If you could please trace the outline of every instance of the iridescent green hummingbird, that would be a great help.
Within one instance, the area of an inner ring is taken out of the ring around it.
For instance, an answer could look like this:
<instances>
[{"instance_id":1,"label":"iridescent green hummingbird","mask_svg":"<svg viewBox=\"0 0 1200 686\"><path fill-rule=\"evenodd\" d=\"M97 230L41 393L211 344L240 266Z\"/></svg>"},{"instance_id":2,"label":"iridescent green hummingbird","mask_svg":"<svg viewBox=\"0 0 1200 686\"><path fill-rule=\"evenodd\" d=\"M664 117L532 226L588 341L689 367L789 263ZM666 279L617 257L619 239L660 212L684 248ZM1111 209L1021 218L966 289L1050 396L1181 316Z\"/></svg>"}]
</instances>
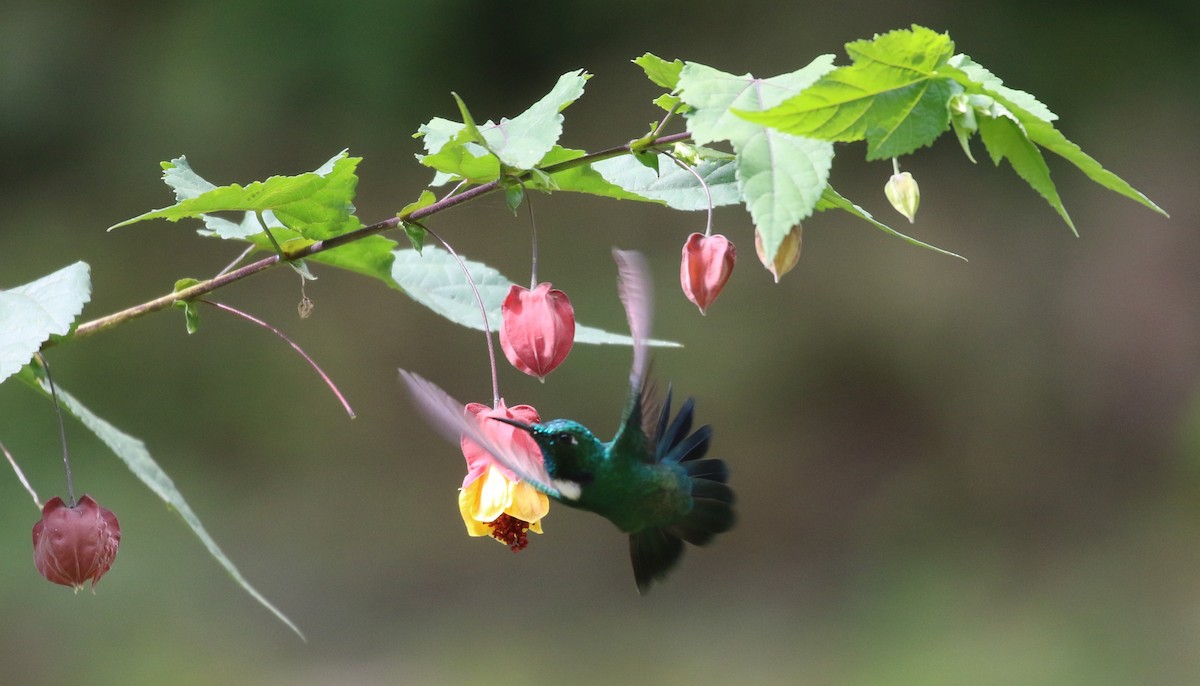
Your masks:
<instances>
[{"instance_id":1,"label":"iridescent green hummingbird","mask_svg":"<svg viewBox=\"0 0 1200 686\"><path fill-rule=\"evenodd\" d=\"M728 470L723 459L704 458L711 440L711 427L703 426L691 433L695 405L688 399L672 422L670 418L670 390L658 410L647 380L648 356L647 343L652 315L652 299L646 262L639 253L613 250L619 273L619 292L630 325L634 353L629 395L615 437L603 443L587 428L574 420L560 419L534 424L492 417L529 432L542 451L541 462L490 441L462 405L430 381L401 369L401 375L426 417L449 440L458 445L463 436L485 448L501 464L559 503L599 514L630 535L630 551L637 588L643 593L654 580L662 580L682 555L684 542L703 546L734 525L733 492L726 483Z\"/></svg>"}]
</instances>

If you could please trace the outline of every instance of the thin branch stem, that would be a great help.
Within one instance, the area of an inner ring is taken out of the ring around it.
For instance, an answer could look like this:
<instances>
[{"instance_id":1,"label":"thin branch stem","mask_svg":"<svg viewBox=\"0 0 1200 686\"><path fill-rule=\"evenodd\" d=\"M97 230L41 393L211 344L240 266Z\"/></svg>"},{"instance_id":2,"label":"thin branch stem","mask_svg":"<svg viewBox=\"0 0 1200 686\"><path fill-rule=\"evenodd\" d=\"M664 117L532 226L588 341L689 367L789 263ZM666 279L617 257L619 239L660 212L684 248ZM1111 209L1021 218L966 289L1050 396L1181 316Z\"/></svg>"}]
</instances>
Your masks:
<instances>
[{"instance_id":1,"label":"thin branch stem","mask_svg":"<svg viewBox=\"0 0 1200 686\"><path fill-rule=\"evenodd\" d=\"M62 447L68 497L68 508L74 508L76 503L74 495L73 480L69 460L69 454L64 422L59 401L48 363L40 351L37 356L46 374L46 380L49 387L56 414Z\"/></svg>"},{"instance_id":2,"label":"thin branch stem","mask_svg":"<svg viewBox=\"0 0 1200 686\"><path fill-rule=\"evenodd\" d=\"M4 454L10 465L16 474L19 480L25 489L31 496L36 506L40 510L44 507L42 503L12 455L4 445L0 442L0 449Z\"/></svg>"},{"instance_id":3,"label":"thin branch stem","mask_svg":"<svg viewBox=\"0 0 1200 686\"><path fill-rule=\"evenodd\" d=\"M288 344L315 370L343 406L350 418L355 418L355 414L345 397L330 378L310 356L296 343L277 328L242 311L227 305L197 297L197 301L235 315L269 330Z\"/></svg>"},{"instance_id":4,"label":"thin branch stem","mask_svg":"<svg viewBox=\"0 0 1200 686\"><path fill-rule=\"evenodd\" d=\"M415 222L491 193L503 187L499 179L470 188L460 193L449 195L434 203L360 228L334 237L318 241L284 255L275 254L213 278L103 317L80 324L74 332L74 338L82 338L110 329L134 319L171 307L175 302L193 300L220 288L276 266L285 258L291 260L312 256L397 227L404 222ZM545 167L540 171L550 174L631 153L631 144L624 144ZM690 139L691 134L685 132L660 137L639 149L665 147ZM528 179L528 173L517 179L522 181Z\"/></svg>"}]
</instances>

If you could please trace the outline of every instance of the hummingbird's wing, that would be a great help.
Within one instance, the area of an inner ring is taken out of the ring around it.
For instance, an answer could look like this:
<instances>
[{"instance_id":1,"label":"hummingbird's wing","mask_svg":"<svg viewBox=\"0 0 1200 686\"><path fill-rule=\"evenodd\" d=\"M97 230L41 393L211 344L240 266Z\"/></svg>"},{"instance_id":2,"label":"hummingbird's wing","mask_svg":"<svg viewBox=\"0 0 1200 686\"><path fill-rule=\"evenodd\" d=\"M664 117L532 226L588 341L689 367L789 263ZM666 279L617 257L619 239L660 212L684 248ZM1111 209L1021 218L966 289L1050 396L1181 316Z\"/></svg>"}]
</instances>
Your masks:
<instances>
[{"instance_id":1,"label":"hummingbird's wing","mask_svg":"<svg viewBox=\"0 0 1200 686\"><path fill-rule=\"evenodd\" d=\"M539 490L554 498L563 499L562 492L550 485L552 480L541 460L534 460L522 452L512 450L509 446L496 444L480 428L476 419L465 412L465 406L450 396L438 386L417 374L401 369L399 373L421 412L440 434L454 445L459 447L461 438L466 438L482 447L502 465Z\"/></svg>"},{"instance_id":2,"label":"hummingbird's wing","mask_svg":"<svg viewBox=\"0 0 1200 686\"><path fill-rule=\"evenodd\" d=\"M648 341L653 317L653 300L652 285L645 258L638 252L613 249L613 255L618 267L618 291L627 316L633 343L633 363L630 375L630 392L618 430L612 442L612 455L636 456L648 462L653 460L653 453L645 426L652 426L652 420L648 420L646 410L652 403L648 402L647 395L653 396L651 385L646 382L649 365Z\"/></svg>"}]
</instances>

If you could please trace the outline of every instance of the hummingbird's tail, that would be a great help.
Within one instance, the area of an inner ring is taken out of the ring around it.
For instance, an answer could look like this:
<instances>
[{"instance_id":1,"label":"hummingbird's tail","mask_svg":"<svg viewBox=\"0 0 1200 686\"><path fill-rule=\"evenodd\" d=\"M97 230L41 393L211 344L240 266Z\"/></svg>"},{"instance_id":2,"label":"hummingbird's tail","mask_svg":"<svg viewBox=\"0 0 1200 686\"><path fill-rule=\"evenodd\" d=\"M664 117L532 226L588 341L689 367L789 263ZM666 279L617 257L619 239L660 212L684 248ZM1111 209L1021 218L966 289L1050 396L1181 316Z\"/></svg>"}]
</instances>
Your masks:
<instances>
[{"instance_id":1,"label":"hummingbird's tail","mask_svg":"<svg viewBox=\"0 0 1200 686\"><path fill-rule=\"evenodd\" d=\"M689 435L694 411L693 401L688 399L668 427L671 394L668 390L660 419L655 456L657 463L676 463L683 469L690 484L693 507L683 519L668 526L644 529L630 536L630 550L637 587L643 594L653 581L663 579L682 556L685 542L698 546L706 545L718 534L730 530L735 520L733 509L734 493L727 484L728 468L723 460L711 458L704 459L711 441L711 428L704 425Z\"/></svg>"}]
</instances>

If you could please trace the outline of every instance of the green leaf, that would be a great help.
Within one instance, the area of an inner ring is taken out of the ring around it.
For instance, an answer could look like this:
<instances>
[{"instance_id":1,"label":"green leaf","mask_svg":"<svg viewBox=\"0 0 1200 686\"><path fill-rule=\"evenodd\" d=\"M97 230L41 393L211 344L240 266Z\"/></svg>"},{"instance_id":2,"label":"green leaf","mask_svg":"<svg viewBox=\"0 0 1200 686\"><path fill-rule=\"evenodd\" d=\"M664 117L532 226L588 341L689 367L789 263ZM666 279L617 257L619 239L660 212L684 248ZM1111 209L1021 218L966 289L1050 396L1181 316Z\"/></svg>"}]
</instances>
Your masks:
<instances>
[{"instance_id":1,"label":"green leaf","mask_svg":"<svg viewBox=\"0 0 1200 686\"><path fill-rule=\"evenodd\" d=\"M923 242L897 231L873 218L869 212L845 198L830 186L827 186L815 208L819 211L834 209L839 209L867 222L888 234L901 239L913 245L931 250L941 254L965 260L962 256Z\"/></svg>"},{"instance_id":2,"label":"green leaf","mask_svg":"<svg viewBox=\"0 0 1200 686\"><path fill-rule=\"evenodd\" d=\"M361 158L348 156L345 150L313 172L294 176L273 176L264 181L251 183L243 187L237 184L208 188L200 177L193 172L182 157L164 164L164 179L174 190L178 201L175 205L146 213L112 226L109 230L150 219L166 219L170 221L194 217L209 219L206 214L223 211L237 211L269 213L282 225L310 239L317 240L339 235L359 226L357 219L353 217L353 201L357 179L355 169ZM207 228L223 238L245 238L262 230L257 221L245 216L239 225L227 220L213 222ZM256 226L260 230L250 233Z\"/></svg>"},{"instance_id":3,"label":"green leaf","mask_svg":"<svg viewBox=\"0 0 1200 686\"><path fill-rule=\"evenodd\" d=\"M17 372L32 359L43 343L53 336L63 336L69 333L71 326L91 297L89 266L83 262L77 262L66 267L28 283L5 290L0 290L0 382Z\"/></svg>"},{"instance_id":4,"label":"green leaf","mask_svg":"<svg viewBox=\"0 0 1200 686\"><path fill-rule=\"evenodd\" d=\"M648 78L655 84L673 92L676 89L684 63L678 59L669 62L648 52L631 61L642 68Z\"/></svg>"},{"instance_id":5,"label":"green leaf","mask_svg":"<svg viewBox=\"0 0 1200 686\"><path fill-rule=\"evenodd\" d=\"M1038 148L1029 140L1019 123L1012 116L978 117L979 132L994 164L999 165L1001 160L1007 159L1014 170L1048 202L1060 215L1077 236L1077 232L1064 206L1050 177L1050 171Z\"/></svg>"},{"instance_id":6,"label":"green leaf","mask_svg":"<svg viewBox=\"0 0 1200 686\"><path fill-rule=\"evenodd\" d=\"M1138 202L1164 216L1169 216L1165 211L1143 194L1115 174L1105 169L1094 159L1083 152L1080 147L1067 139L1048 122L1024 120L1027 135L1032 141L1064 158L1076 166L1095 182L1109 189Z\"/></svg>"},{"instance_id":7,"label":"green leaf","mask_svg":"<svg viewBox=\"0 0 1200 686\"><path fill-rule=\"evenodd\" d=\"M663 173L657 173L630 156L623 156L596 163L590 166L607 182L623 189L641 199L660 202L679 210L707 210L708 199L701 185L692 174L680 168L665 154L660 154L658 164ZM742 203L736 175L736 166L732 159L704 160L695 170L703 178L709 189L714 207Z\"/></svg>"},{"instance_id":8,"label":"green leaf","mask_svg":"<svg viewBox=\"0 0 1200 686\"><path fill-rule=\"evenodd\" d=\"M471 184L479 184L491 182L499 178L501 170L500 160L482 146L472 142L460 142L457 138L455 143L445 147L437 153L420 157L420 163L434 169L440 173L430 185L438 186L450 181L465 180Z\"/></svg>"},{"instance_id":9,"label":"green leaf","mask_svg":"<svg viewBox=\"0 0 1200 686\"><path fill-rule=\"evenodd\" d=\"M373 235L309 256L306 260L325 264L380 280L389 287L394 286L390 276L391 254L398 244L394 241L378 235ZM302 237L297 233L286 228L272 229L273 233L287 251L298 250L316 242ZM260 233L248 239L260 249L274 251L265 234Z\"/></svg>"},{"instance_id":10,"label":"green leaf","mask_svg":"<svg viewBox=\"0 0 1200 686\"><path fill-rule=\"evenodd\" d=\"M1051 122L1059 118L1048 107L1036 99L1032 94L1004 86L1002 80L987 69L964 54L953 55L949 61L949 65L960 69L970 81L976 84L985 92L1001 98L1009 104L1044 122Z\"/></svg>"},{"instance_id":11,"label":"green leaf","mask_svg":"<svg viewBox=\"0 0 1200 686\"><path fill-rule=\"evenodd\" d=\"M423 227L415 223L405 222L403 226L407 237L414 250L416 250L418 254L422 253L427 232Z\"/></svg>"},{"instance_id":12,"label":"green leaf","mask_svg":"<svg viewBox=\"0 0 1200 686\"><path fill-rule=\"evenodd\" d=\"M1058 117L1031 94L1006 87L1000 79L966 55L960 54L950 60L950 67L960 70L957 74L948 68L946 72L957 77L958 82L969 92L989 96L997 103L986 110L977 111L976 120L1000 117L1007 117L1019 123L1022 135L1032 142L1062 157L1077 167L1098 184L1131 199L1165 216L1166 212L1118 176L1107 170L1059 132L1051 123ZM1037 176L1036 164L1029 172ZM1048 176L1042 183L1048 183Z\"/></svg>"},{"instance_id":13,"label":"green leaf","mask_svg":"<svg viewBox=\"0 0 1200 686\"><path fill-rule=\"evenodd\" d=\"M188 300L179 300L174 303L174 306L183 310L185 314L185 318L186 330L189 335L194 333L198 330L200 317L199 313L199 309L196 302ZM191 278L186 278L175 281L174 291L177 293L201 282L197 279Z\"/></svg>"},{"instance_id":14,"label":"green leaf","mask_svg":"<svg viewBox=\"0 0 1200 686\"><path fill-rule=\"evenodd\" d=\"M436 197L430 190L423 190L417 200L405 205L396 215L402 219L405 219L417 210L431 205L436 202Z\"/></svg>"},{"instance_id":15,"label":"green leaf","mask_svg":"<svg viewBox=\"0 0 1200 686\"><path fill-rule=\"evenodd\" d=\"M832 68L833 55L820 55L804 68L794 72L766 79L758 79L749 74L736 76L700 64L688 62L682 69L678 83L681 100L695 109L687 115L687 127L696 144L703 145L714 141L729 140L735 145L760 132L762 125L751 122L735 114L735 110L757 111L772 108L805 90Z\"/></svg>"},{"instance_id":16,"label":"green leaf","mask_svg":"<svg viewBox=\"0 0 1200 686\"><path fill-rule=\"evenodd\" d=\"M762 113L738 112L747 119L789 133L840 142L867 140L869 160L896 157L930 144L950 126L946 102L952 93L950 80L937 72L953 55L953 43L947 36L916 25L910 30L900 30L877 36L872 40L851 42L845 47L854 64L833 70L796 97Z\"/></svg>"},{"instance_id":17,"label":"green leaf","mask_svg":"<svg viewBox=\"0 0 1200 686\"><path fill-rule=\"evenodd\" d=\"M154 460L143 442L122 432L94 414L68 392L56 384L57 394L63 408L97 436L131 471L141 481L170 508L176 511L213 557L242 588L294 632L303 639L303 634L294 623L272 604L247 581L206 530L170 478ZM49 396L49 389L42 378L36 378L31 368L27 368L20 374L23 381Z\"/></svg>"},{"instance_id":18,"label":"green leaf","mask_svg":"<svg viewBox=\"0 0 1200 686\"><path fill-rule=\"evenodd\" d=\"M425 138L426 155L421 162L442 172L478 183L480 179L493 180L499 176L489 178L478 169L490 156L510 169L525 170L533 168L554 146L562 132L563 110L582 95L584 84L591 76L582 70L562 74L550 92L521 114L512 119L502 118L499 123L489 121L473 129L465 124L437 118L419 128L417 135ZM455 169L457 164L473 171L468 174L449 171L443 167ZM462 112L466 112L466 104L456 97ZM473 141L481 138L487 149Z\"/></svg>"},{"instance_id":19,"label":"green leaf","mask_svg":"<svg viewBox=\"0 0 1200 686\"><path fill-rule=\"evenodd\" d=\"M736 172L740 190L762 240L764 253L772 260L781 243L794 226L811 215L827 184L834 154L832 143L799 136L795 136L769 129L763 129L737 146Z\"/></svg>"},{"instance_id":20,"label":"green leaf","mask_svg":"<svg viewBox=\"0 0 1200 686\"><path fill-rule=\"evenodd\" d=\"M392 272L396 285L411 298L454 323L478 330L483 330L483 323L473 291L454 258L443 249L431 247L419 256L414 250L395 250ZM495 270L481 263L464 260L487 311L487 320L492 331L497 331L501 321L501 306L513 283ZM628 336L576 324L575 343L632 345L633 340ZM653 339L651 345L676 347L680 344Z\"/></svg>"},{"instance_id":21,"label":"green leaf","mask_svg":"<svg viewBox=\"0 0 1200 686\"><path fill-rule=\"evenodd\" d=\"M599 169L605 162L595 164L577 166L553 173L549 176L554 188L547 188L543 182L533 179L527 186L540 190L559 190L583 193L616 199L643 201L649 199L609 181ZM539 167L550 167L556 164L581 157L586 153L580 150L556 147L539 163ZM624 156L608 161L629 160L632 156Z\"/></svg>"}]
</instances>

